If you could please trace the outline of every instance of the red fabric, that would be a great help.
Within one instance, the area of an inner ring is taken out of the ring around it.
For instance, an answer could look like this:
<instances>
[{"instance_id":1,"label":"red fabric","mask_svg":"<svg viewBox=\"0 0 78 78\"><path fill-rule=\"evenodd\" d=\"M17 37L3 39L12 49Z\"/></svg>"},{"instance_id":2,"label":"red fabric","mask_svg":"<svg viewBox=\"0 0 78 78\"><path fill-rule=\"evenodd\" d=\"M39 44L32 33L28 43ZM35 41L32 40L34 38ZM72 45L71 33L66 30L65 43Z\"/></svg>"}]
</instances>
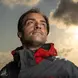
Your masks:
<instances>
[{"instance_id":1,"label":"red fabric","mask_svg":"<svg viewBox=\"0 0 78 78\"><path fill-rule=\"evenodd\" d=\"M13 56L15 54L15 50L14 49L11 53Z\"/></svg>"},{"instance_id":2,"label":"red fabric","mask_svg":"<svg viewBox=\"0 0 78 78\"><path fill-rule=\"evenodd\" d=\"M53 44L51 44L51 46L49 50L46 50L42 48L39 48L35 54L34 53L34 57L35 59L37 64L39 64L45 57L52 56L57 56L57 52L56 49L55 49Z\"/></svg>"}]
</instances>

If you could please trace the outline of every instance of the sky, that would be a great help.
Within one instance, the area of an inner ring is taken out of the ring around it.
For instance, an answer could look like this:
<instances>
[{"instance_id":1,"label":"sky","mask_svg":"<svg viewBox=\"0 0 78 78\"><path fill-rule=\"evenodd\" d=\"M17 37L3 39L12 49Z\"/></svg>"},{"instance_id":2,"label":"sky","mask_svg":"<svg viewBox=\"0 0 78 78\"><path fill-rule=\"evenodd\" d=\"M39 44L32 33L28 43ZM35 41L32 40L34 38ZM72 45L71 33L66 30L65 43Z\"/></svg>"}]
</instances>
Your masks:
<instances>
[{"instance_id":1,"label":"sky","mask_svg":"<svg viewBox=\"0 0 78 78\"><path fill-rule=\"evenodd\" d=\"M48 16L50 25L50 33L49 33L47 42L48 42L52 43L51 42L55 44L55 48L62 52L62 51L67 52L74 51L78 51L77 48L78 50L78 0L0 0L0 52L7 52L12 50L21 45L21 43L18 37L17 36L17 25L19 18L22 14L30 9L35 7L40 9L44 14Z\"/></svg>"}]
</instances>

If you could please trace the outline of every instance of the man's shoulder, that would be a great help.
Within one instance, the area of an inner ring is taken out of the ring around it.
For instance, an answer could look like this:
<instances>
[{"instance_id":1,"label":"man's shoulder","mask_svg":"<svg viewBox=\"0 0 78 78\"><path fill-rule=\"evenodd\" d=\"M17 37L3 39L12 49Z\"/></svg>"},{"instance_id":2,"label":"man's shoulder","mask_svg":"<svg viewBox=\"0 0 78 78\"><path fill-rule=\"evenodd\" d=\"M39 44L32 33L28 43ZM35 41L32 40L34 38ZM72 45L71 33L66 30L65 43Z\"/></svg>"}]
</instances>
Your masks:
<instances>
[{"instance_id":1,"label":"man's shoulder","mask_svg":"<svg viewBox=\"0 0 78 78\"><path fill-rule=\"evenodd\" d=\"M71 61L63 57L57 56L55 56L54 59L56 64L59 65L61 64L64 69L68 71L74 69L76 69L78 73L78 66L77 66Z\"/></svg>"},{"instance_id":2,"label":"man's shoulder","mask_svg":"<svg viewBox=\"0 0 78 78\"><path fill-rule=\"evenodd\" d=\"M6 77L11 73L18 72L18 68L16 63L13 61L10 62L3 67L0 71L0 77ZM14 70L15 70L15 71L14 72Z\"/></svg>"},{"instance_id":3,"label":"man's shoulder","mask_svg":"<svg viewBox=\"0 0 78 78\"><path fill-rule=\"evenodd\" d=\"M7 76L8 74L8 70L10 66L11 66L13 62L12 61L10 62L3 67L0 71L0 77Z\"/></svg>"},{"instance_id":4,"label":"man's shoulder","mask_svg":"<svg viewBox=\"0 0 78 78\"><path fill-rule=\"evenodd\" d=\"M62 64L62 68L63 67L67 68L65 67L76 65L74 63L63 57L59 56L51 56L53 57L49 57L45 59L49 61L54 65L55 65L61 66Z\"/></svg>"}]
</instances>

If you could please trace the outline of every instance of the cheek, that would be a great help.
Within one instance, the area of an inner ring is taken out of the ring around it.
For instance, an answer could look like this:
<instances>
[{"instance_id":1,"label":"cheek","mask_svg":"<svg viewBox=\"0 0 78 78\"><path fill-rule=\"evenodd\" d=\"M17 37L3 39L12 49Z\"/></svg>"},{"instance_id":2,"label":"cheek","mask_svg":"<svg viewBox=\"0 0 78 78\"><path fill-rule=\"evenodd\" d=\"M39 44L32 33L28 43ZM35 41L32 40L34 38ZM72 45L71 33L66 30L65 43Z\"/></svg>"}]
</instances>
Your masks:
<instances>
[{"instance_id":1,"label":"cheek","mask_svg":"<svg viewBox=\"0 0 78 78\"><path fill-rule=\"evenodd\" d=\"M47 31L48 30L44 29L41 31L43 32L43 36L42 37L46 39L47 39Z\"/></svg>"},{"instance_id":2,"label":"cheek","mask_svg":"<svg viewBox=\"0 0 78 78\"><path fill-rule=\"evenodd\" d=\"M46 36L47 34L47 29L42 29L42 31Z\"/></svg>"},{"instance_id":3,"label":"cheek","mask_svg":"<svg viewBox=\"0 0 78 78\"><path fill-rule=\"evenodd\" d=\"M24 33L25 35L29 35L33 30L35 28L31 27L24 27Z\"/></svg>"}]
</instances>

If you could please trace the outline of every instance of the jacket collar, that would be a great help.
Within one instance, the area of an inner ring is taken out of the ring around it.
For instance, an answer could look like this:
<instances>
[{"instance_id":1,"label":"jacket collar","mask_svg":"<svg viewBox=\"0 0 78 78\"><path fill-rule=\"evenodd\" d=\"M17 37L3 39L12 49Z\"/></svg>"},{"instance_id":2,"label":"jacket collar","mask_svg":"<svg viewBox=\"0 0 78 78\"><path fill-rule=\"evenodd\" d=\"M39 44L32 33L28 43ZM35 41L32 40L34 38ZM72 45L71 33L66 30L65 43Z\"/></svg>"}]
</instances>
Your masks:
<instances>
[{"instance_id":1,"label":"jacket collar","mask_svg":"<svg viewBox=\"0 0 78 78\"><path fill-rule=\"evenodd\" d=\"M22 46L18 47L14 50L11 53L13 56L15 62L19 62L20 61L20 59L24 59L26 61L27 58L34 59L34 56L33 56L34 52L31 51L31 50L22 47ZM39 49L41 48L45 50L49 50L51 46L51 45L54 46L54 44L53 43L47 43L41 46ZM26 57L28 57L26 58Z\"/></svg>"}]
</instances>

